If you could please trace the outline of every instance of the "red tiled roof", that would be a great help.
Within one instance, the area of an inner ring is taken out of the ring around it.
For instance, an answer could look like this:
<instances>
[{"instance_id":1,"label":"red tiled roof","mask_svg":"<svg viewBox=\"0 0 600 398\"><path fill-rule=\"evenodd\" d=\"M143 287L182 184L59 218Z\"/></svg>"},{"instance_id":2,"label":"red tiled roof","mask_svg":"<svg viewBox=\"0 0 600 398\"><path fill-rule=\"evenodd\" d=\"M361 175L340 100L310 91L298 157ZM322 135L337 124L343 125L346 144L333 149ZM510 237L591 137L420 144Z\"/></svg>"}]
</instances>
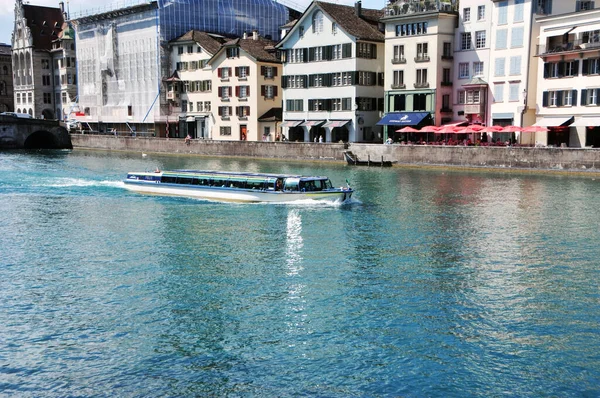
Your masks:
<instances>
[{"instance_id":1,"label":"red tiled roof","mask_svg":"<svg viewBox=\"0 0 600 398\"><path fill-rule=\"evenodd\" d=\"M28 26L31 32L33 41L33 45L35 49L44 49L51 50L53 41L57 39L60 32L61 32L64 21L60 8L47 7L24 4L23 6L24 16L27 20Z\"/></svg>"}]
</instances>

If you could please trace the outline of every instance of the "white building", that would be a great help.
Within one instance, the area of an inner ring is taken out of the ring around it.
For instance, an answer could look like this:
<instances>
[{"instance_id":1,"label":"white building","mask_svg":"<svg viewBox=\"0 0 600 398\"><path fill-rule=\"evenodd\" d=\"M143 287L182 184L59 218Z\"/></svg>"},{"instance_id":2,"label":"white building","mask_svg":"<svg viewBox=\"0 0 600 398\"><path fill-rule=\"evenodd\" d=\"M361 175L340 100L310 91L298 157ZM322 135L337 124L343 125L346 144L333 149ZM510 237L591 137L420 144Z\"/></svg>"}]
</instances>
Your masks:
<instances>
[{"instance_id":1,"label":"white building","mask_svg":"<svg viewBox=\"0 0 600 398\"><path fill-rule=\"evenodd\" d=\"M452 96L452 85L457 82L453 65L454 37L457 17L453 3L444 1L431 1L426 4L422 2L399 0L386 8L385 16L382 20L385 24L385 116L379 123L387 126L387 135L399 137L398 128L403 126L418 127L432 124L439 125L453 121Z\"/></svg>"},{"instance_id":2,"label":"white building","mask_svg":"<svg viewBox=\"0 0 600 398\"><path fill-rule=\"evenodd\" d=\"M379 20L383 13L379 10L363 9L359 0L354 7L314 1L283 38L277 46L282 52L283 68L283 117L282 132L289 140L309 142L321 139L326 142L348 141L353 142L382 142L381 127L376 125L383 110L384 35L379 28Z\"/></svg>"},{"instance_id":3,"label":"white building","mask_svg":"<svg viewBox=\"0 0 600 398\"><path fill-rule=\"evenodd\" d=\"M168 122L169 136L182 138L188 135L194 139L199 138L203 139L210 138L210 133L215 122L214 115L212 111L212 104L216 97L212 89L213 79L213 71L208 61L217 53L225 39L220 36L192 30L170 42L170 59L171 69L175 71L169 78L165 79L168 105L167 118Z\"/></svg>"},{"instance_id":4,"label":"white building","mask_svg":"<svg viewBox=\"0 0 600 398\"><path fill-rule=\"evenodd\" d=\"M275 140L277 125L281 120L281 63L277 57L274 46L275 42L259 36L258 32L254 31L251 35L229 41L223 44L209 62L213 75L212 91L213 95L213 103L212 110L215 121L211 137L215 140L246 140L250 141Z\"/></svg>"},{"instance_id":5,"label":"white building","mask_svg":"<svg viewBox=\"0 0 600 398\"><path fill-rule=\"evenodd\" d=\"M539 25L539 44L536 53L538 57L537 73L538 79L536 101L537 125L547 127L549 131L536 134L535 141L547 145L578 147L600 147L600 9L594 9L594 1L566 1L554 2L551 16L538 16L537 21Z\"/></svg>"}]
</instances>

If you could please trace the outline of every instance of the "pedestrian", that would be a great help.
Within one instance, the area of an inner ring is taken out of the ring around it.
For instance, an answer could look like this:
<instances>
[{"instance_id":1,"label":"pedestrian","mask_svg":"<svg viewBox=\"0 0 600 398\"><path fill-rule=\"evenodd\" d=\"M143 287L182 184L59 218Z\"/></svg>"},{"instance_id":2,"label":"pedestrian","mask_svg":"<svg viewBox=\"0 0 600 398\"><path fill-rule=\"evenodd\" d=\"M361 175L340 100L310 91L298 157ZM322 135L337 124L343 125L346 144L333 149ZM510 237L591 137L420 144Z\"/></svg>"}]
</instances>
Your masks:
<instances>
[{"instance_id":1,"label":"pedestrian","mask_svg":"<svg viewBox=\"0 0 600 398\"><path fill-rule=\"evenodd\" d=\"M321 134L319 137L319 143L322 143L323 142L323 138Z\"/></svg>"}]
</instances>

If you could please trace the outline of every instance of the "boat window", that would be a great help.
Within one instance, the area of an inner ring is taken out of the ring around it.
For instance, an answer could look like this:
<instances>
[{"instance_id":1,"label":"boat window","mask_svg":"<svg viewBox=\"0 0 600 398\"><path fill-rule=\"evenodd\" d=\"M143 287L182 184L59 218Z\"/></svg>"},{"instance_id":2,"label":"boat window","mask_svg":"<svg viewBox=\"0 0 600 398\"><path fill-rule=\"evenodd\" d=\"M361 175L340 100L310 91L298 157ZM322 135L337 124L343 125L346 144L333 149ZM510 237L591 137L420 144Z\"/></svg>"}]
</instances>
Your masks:
<instances>
[{"instance_id":1,"label":"boat window","mask_svg":"<svg viewBox=\"0 0 600 398\"><path fill-rule=\"evenodd\" d=\"M212 185L216 187L223 187L228 186L227 183L229 182L225 179L212 179L213 183Z\"/></svg>"},{"instance_id":2,"label":"boat window","mask_svg":"<svg viewBox=\"0 0 600 398\"><path fill-rule=\"evenodd\" d=\"M161 181L163 183L175 183L177 182L177 178L174 176L162 176Z\"/></svg>"},{"instance_id":3,"label":"boat window","mask_svg":"<svg viewBox=\"0 0 600 398\"><path fill-rule=\"evenodd\" d=\"M249 179L246 183L246 188L249 189L263 189L264 187L264 181L262 180L253 180Z\"/></svg>"},{"instance_id":4,"label":"boat window","mask_svg":"<svg viewBox=\"0 0 600 398\"><path fill-rule=\"evenodd\" d=\"M190 177L177 177L177 183L179 184L186 185L190 185L193 183L193 179Z\"/></svg>"},{"instance_id":5,"label":"boat window","mask_svg":"<svg viewBox=\"0 0 600 398\"><path fill-rule=\"evenodd\" d=\"M245 180L237 179L230 179L230 187L241 189L239 188L245 188L246 183Z\"/></svg>"},{"instance_id":6,"label":"boat window","mask_svg":"<svg viewBox=\"0 0 600 398\"><path fill-rule=\"evenodd\" d=\"M285 180L284 191L298 191L299 189L299 180L296 178L288 178Z\"/></svg>"}]
</instances>

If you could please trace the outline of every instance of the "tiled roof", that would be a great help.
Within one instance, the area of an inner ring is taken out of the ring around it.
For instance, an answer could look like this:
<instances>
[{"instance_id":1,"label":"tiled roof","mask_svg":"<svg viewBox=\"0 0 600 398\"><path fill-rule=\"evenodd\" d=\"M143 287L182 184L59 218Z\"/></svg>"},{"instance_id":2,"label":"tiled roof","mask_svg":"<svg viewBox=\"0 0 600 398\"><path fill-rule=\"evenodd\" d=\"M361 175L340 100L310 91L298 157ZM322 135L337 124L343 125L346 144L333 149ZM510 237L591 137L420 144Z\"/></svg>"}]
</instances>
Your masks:
<instances>
[{"instance_id":1,"label":"tiled roof","mask_svg":"<svg viewBox=\"0 0 600 398\"><path fill-rule=\"evenodd\" d=\"M34 48L41 49L51 50L52 46L52 41L56 40L61 30L64 22L63 15L59 8L46 7L23 4L24 17L27 19L28 26L31 32L33 41Z\"/></svg>"},{"instance_id":2,"label":"tiled roof","mask_svg":"<svg viewBox=\"0 0 600 398\"><path fill-rule=\"evenodd\" d=\"M171 43L178 42L186 42L193 41L197 43L205 50L212 55L217 53L225 39L219 36L209 34L205 32L193 30L191 30L186 33L178 38L171 41Z\"/></svg>"},{"instance_id":3,"label":"tiled roof","mask_svg":"<svg viewBox=\"0 0 600 398\"><path fill-rule=\"evenodd\" d=\"M282 108L280 107L275 107L273 108L272 108L268 111L258 118L258 121L264 122L275 121L281 121L282 119Z\"/></svg>"},{"instance_id":4,"label":"tiled roof","mask_svg":"<svg viewBox=\"0 0 600 398\"><path fill-rule=\"evenodd\" d=\"M279 28L285 29L286 28L290 28L294 26L298 21L297 19L294 19L283 25Z\"/></svg>"},{"instance_id":5,"label":"tiled roof","mask_svg":"<svg viewBox=\"0 0 600 398\"><path fill-rule=\"evenodd\" d=\"M0 55L11 55L11 45L3 43L0 43Z\"/></svg>"},{"instance_id":6,"label":"tiled roof","mask_svg":"<svg viewBox=\"0 0 600 398\"><path fill-rule=\"evenodd\" d=\"M380 18L384 16L384 10L378 10L361 8L361 17L356 16L355 7L318 1L314 1L315 5L322 9L331 19L337 23L339 27L349 34L359 39L384 42L384 33L380 32L378 28L378 22Z\"/></svg>"},{"instance_id":7,"label":"tiled roof","mask_svg":"<svg viewBox=\"0 0 600 398\"><path fill-rule=\"evenodd\" d=\"M233 46L237 45L247 53L258 61L267 62L280 62L277 58L274 51L269 51L274 49L276 42L259 36L256 40L254 40L251 33L248 38L237 38L224 43L224 46Z\"/></svg>"}]
</instances>

